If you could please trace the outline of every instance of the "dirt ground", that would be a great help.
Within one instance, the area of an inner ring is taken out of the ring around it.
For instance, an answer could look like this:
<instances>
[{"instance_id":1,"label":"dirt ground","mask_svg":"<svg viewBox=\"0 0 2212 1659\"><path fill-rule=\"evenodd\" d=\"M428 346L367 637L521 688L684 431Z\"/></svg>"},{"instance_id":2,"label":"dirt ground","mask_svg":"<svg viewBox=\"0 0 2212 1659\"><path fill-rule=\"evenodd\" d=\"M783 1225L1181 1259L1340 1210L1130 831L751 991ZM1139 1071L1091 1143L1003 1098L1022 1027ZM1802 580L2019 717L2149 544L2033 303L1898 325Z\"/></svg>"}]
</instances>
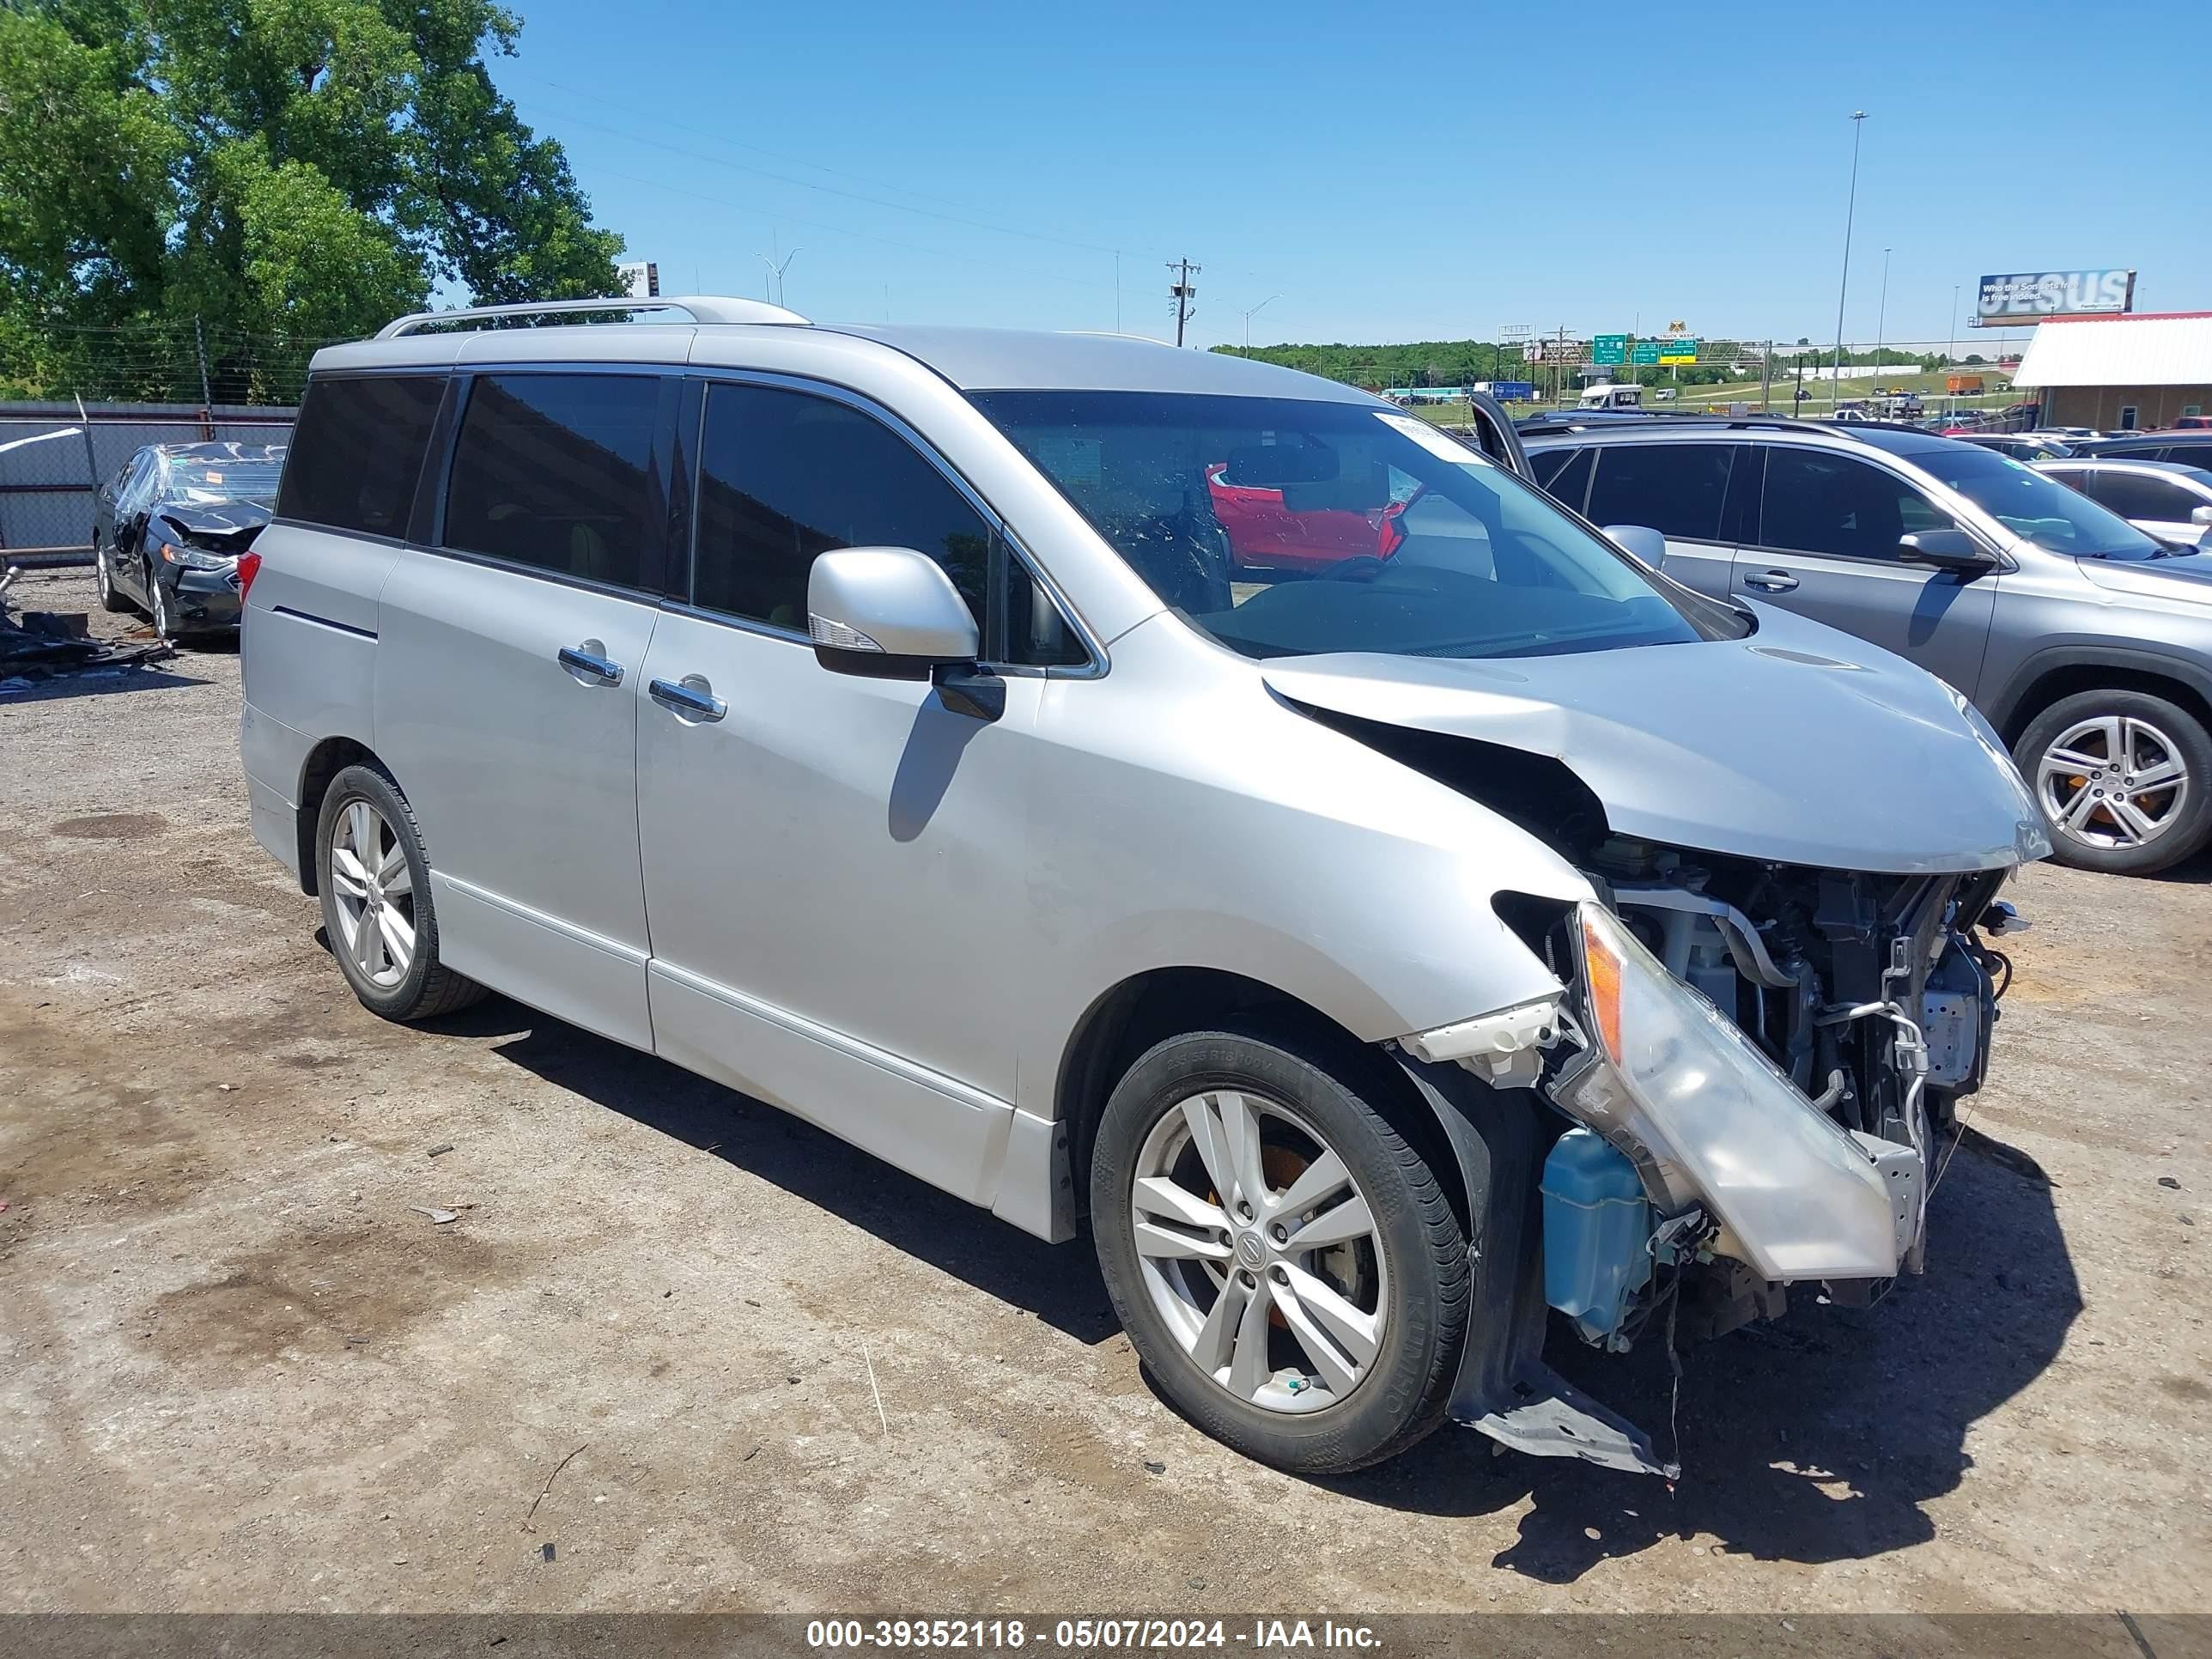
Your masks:
<instances>
[{"instance_id":1,"label":"dirt ground","mask_svg":"<svg viewBox=\"0 0 2212 1659\"><path fill-rule=\"evenodd\" d=\"M1086 1243L1047 1247L759 1104L500 1000L429 1030L388 1026L361 1010L316 942L317 910L251 840L235 749L240 659L216 647L140 673L0 698L0 1610L874 1609L902 1612L1556 1609L2189 1611L2212 1608L2207 1293L2212 865L2135 883L2037 867L2011 894L2030 916L1987 1090L1934 1204L1929 1273L1866 1311L1799 1303L1787 1320L1695 1351L1680 1387L1680 1485L1511 1455L1450 1428L1386 1469L1328 1483L1278 1475L1203 1439L1152 1395L1115 1323ZM1663 1355L1556 1360L1668 1444L1670 1407ZM25 608L94 610L86 575L27 575L9 597Z\"/></svg>"}]
</instances>

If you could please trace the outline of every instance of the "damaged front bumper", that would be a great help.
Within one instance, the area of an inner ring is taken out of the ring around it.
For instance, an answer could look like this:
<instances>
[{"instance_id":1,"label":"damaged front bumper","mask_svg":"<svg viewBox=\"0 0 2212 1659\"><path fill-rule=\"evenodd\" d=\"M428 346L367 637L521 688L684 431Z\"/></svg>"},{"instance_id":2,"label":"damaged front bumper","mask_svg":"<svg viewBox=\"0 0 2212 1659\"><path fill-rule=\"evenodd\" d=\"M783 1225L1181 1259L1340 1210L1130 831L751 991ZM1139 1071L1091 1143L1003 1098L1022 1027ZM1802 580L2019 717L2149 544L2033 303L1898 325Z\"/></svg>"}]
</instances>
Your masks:
<instances>
[{"instance_id":1,"label":"damaged front bumper","mask_svg":"<svg viewBox=\"0 0 2212 1659\"><path fill-rule=\"evenodd\" d=\"M1450 1128L1474 1213L1488 1219L1474 1329L1452 1400L1452 1415L1517 1449L1671 1475L1641 1431L1567 1385L1540 1360L1549 1310L1559 1310L1591 1345L1622 1351L1658 1316L1716 1330L1781 1310L1788 1284L1821 1282L1838 1300L1863 1299L1881 1281L1920 1268L1933 1137L1925 1096L1930 1084L1962 1092L1978 1085L1994 1006L1985 975L1970 990L1957 972L1929 973L1951 948L1956 904L1893 958L1927 953L1895 1000L1819 1006L1810 1017L1827 1026L1868 1020L1867 1049L1884 1055L1882 1086L1847 1089L1841 1073L1814 1099L1744 1028L1657 957L1613 908L1584 902L1565 921L1571 945L1560 996L1401 1039L1401 1059ZM1574 1124L1565 1137L1536 1109L1498 1109L1507 1101L1544 1102ZM1449 1109L1470 1073L1498 1092ZM1931 1062L1923 1024L1958 1020ZM1771 988L1782 971L1763 958L1750 968Z\"/></svg>"}]
</instances>

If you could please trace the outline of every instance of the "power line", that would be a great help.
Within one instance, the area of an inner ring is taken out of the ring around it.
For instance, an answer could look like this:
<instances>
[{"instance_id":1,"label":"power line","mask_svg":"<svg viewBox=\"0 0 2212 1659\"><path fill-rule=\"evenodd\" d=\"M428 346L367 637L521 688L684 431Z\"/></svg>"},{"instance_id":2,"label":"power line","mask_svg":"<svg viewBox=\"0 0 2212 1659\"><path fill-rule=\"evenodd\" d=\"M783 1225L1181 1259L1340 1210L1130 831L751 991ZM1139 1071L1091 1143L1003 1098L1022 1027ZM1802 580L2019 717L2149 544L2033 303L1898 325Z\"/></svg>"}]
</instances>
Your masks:
<instances>
[{"instance_id":1,"label":"power line","mask_svg":"<svg viewBox=\"0 0 2212 1659\"><path fill-rule=\"evenodd\" d=\"M832 186L814 183L672 144L664 141L571 115L564 118L573 124L704 164L752 174L805 189L812 190L891 210L918 216L992 234L1062 245L1097 253L1111 254L1116 250L1103 245L1073 240L917 207Z\"/></svg>"}]
</instances>

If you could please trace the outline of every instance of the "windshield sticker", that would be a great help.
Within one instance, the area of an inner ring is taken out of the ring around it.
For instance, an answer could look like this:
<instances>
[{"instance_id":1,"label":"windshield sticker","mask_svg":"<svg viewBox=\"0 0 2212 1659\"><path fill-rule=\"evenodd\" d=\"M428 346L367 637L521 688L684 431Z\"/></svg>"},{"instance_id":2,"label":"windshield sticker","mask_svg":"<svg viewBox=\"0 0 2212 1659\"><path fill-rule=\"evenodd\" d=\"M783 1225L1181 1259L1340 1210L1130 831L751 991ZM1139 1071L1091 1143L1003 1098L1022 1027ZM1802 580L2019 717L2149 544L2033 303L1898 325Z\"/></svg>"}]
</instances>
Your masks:
<instances>
[{"instance_id":1,"label":"windshield sticker","mask_svg":"<svg viewBox=\"0 0 2212 1659\"><path fill-rule=\"evenodd\" d=\"M1487 457L1450 437L1432 424L1419 418L1378 410L1375 412L1376 419L1407 437L1436 457L1456 465L1492 465Z\"/></svg>"}]
</instances>

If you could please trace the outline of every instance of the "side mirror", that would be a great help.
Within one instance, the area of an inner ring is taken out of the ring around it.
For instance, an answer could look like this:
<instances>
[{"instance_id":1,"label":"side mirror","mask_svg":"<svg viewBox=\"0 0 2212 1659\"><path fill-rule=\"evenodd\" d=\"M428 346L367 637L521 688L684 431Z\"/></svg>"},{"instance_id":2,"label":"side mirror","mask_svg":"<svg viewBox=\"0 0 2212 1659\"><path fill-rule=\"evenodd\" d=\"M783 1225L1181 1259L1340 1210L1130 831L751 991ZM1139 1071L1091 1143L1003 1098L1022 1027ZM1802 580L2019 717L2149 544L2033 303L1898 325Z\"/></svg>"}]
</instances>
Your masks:
<instances>
[{"instance_id":1,"label":"side mirror","mask_svg":"<svg viewBox=\"0 0 2212 1659\"><path fill-rule=\"evenodd\" d=\"M994 720L1004 711L1005 683L978 666L981 642L974 616L944 569L927 555L908 547L867 547L837 550L817 556L810 568L807 597L809 632L819 664L831 671L875 678L929 680L937 684L948 706L979 719Z\"/></svg>"},{"instance_id":2,"label":"side mirror","mask_svg":"<svg viewBox=\"0 0 2212 1659\"><path fill-rule=\"evenodd\" d=\"M2197 506L2191 512L2190 520L2191 524L2201 526L2212 526L2212 504Z\"/></svg>"},{"instance_id":3,"label":"side mirror","mask_svg":"<svg viewBox=\"0 0 2212 1659\"><path fill-rule=\"evenodd\" d=\"M1651 527L1635 525L1611 525L1603 527L1603 534L1642 562L1656 570L1663 568L1666 555L1666 539L1661 532Z\"/></svg>"},{"instance_id":4,"label":"side mirror","mask_svg":"<svg viewBox=\"0 0 2212 1659\"><path fill-rule=\"evenodd\" d=\"M1900 538L1898 556L1902 562L1961 572L1975 572L1991 568L1995 562L1966 532L1954 528L1910 532Z\"/></svg>"}]
</instances>

